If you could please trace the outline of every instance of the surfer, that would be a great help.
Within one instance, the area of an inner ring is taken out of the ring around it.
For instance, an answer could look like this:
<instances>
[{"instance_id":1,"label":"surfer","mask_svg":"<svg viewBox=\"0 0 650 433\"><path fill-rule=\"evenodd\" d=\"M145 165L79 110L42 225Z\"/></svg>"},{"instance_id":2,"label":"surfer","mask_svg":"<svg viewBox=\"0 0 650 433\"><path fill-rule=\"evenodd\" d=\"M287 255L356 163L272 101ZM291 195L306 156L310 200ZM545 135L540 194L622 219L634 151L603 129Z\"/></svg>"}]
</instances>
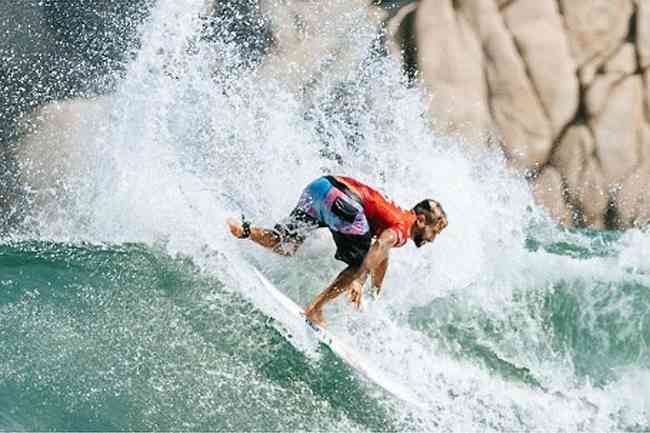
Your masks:
<instances>
[{"instance_id":1,"label":"surfer","mask_svg":"<svg viewBox=\"0 0 650 433\"><path fill-rule=\"evenodd\" d=\"M290 256L294 254L310 232L316 229L326 227L330 230L337 248L335 258L348 265L334 280L305 310L306 317L323 327L326 323L323 314L324 305L346 291L351 302L358 308L362 301L362 290L367 278L371 277L372 290L377 296L381 291L388 264L389 249L404 246L409 238L419 247L431 242L448 224L447 217L440 203L431 199L422 200L411 210L404 210L380 192L350 177L336 176L323 176L310 183L304 190L297 205L287 218L276 225L272 230L254 227L242 217L242 222L231 219L227 221L231 233L238 239L248 239L281 255Z\"/></svg>"}]
</instances>

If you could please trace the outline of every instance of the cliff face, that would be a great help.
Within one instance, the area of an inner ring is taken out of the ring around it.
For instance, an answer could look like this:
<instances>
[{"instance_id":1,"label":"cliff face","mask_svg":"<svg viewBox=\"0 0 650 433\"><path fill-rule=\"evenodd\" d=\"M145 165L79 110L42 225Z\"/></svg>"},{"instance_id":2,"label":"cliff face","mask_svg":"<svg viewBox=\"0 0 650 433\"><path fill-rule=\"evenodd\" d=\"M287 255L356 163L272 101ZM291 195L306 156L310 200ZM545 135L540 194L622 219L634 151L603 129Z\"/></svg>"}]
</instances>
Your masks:
<instances>
[{"instance_id":1,"label":"cliff face","mask_svg":"<svg viewBox=\"0 0 650 433\"><path fill-rule=\"evenodd\" d=\"M535 198L560 222L568 226L583 225L599 229L609 225L624 227L647 224L650 218L650 0L421 0L402 6L387 23L389 50L405 62L405 69L418 71L414 76L432 95L431 116L444 124L444 130L458 132L478 143L489 144L495 136L512 165L521 169L529 177Z\"/></svg>"}]
</instances>

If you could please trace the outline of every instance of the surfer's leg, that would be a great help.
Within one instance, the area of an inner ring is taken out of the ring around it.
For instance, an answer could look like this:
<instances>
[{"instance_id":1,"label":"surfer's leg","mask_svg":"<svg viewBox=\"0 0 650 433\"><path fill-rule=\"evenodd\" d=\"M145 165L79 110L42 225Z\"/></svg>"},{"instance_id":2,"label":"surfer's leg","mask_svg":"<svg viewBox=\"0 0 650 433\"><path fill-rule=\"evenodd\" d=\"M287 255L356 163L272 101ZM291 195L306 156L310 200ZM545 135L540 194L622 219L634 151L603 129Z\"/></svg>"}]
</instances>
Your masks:
<instances>
[{"instance_id":1,"label":"surfer's leg","mask_svg":"<svg viewBox=\"0 0 650 433\"><path fill-rule=\"evenodd\" d=\"M281 238L276 231L267 229L254 227L249 225L246 231L242 223L230 219L226 221L232 234L239 239L244 239L249 238L257 244L273 251L281 255L288 256L293 255L303 241L303 238L285 239Z\"/></svg>"},{"instance_id":2,"label":"surfer's leg","mask_svg":"<svg viewBox=\"0 0 650 433\"><path fill-rule=\"evenodd\" d=\"M349 266L342 271L326 289L317 296L310 306L305 309L306 316L312 321L320 325L325 326L326 322L324 318L322 309L326 303L334 299L348 289L354 278L354 276L358 270L358 266Z\"/></svg>"},{"instance_id":3,"label":"surfer's leg","mask_svg":"<svg viewBox=\"0 0 650 433\"><path fill-rule=\"evenodd\" d=\"M296 206L292 211L289 216L274 226L273 232L278 240L278 244L272 249L277 253L283 255L293 255L311 232L326 225L320 218L323 199L324 195L333 187L323 176L308 185L303 191Z\"/></svg>"},{"instance_id":4,"label":"surfer's leg","mask_svg":"<svg viewBox=\"0 0 650 433\"><path fill-rule=\"evenodd\" d=\"M308 185L303 191L297 205L287 217L274 226L273 230L253 227L249 223L247 229L244 222L239 223L232 219L227 221L231 232L236 237L242 239L249 238L257 244L269 249L278 254L285 256L292 256L302 244L309 233L314 230L325 225L319 218L321 205L324 195L332 186L326 178L321 177Z\"/></svg>"}]
</instances>

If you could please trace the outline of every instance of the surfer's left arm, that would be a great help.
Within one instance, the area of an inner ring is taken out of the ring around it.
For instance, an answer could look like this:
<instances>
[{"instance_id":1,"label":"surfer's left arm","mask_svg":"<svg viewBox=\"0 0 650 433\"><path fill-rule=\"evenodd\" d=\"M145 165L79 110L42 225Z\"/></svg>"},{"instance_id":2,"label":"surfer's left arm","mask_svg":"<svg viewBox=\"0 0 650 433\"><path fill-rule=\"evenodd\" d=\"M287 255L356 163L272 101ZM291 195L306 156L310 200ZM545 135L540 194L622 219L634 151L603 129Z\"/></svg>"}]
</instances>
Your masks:
<instances>
[{"instance_id":1,"label":"surfer's left arm","mask_svg":"<svg viewBox=\"0 0 650 433\"><path fill-rule=\"evenodd\" d=\"M379 277L376 281L373 277L373 282L379 281L380 286L383 282L383 277L387 267L390 249L394 247L398 241L397 235L393 229L388 229L383 231L377 240L373 243L362 264L356 274L350 286L348 294L352 303L359 307L361 303L362 295L362 289L367 279L369 273L374 273Z\"/></svg>"},{"instance_id":2,"label":"surfer's left arm","mask_svg":"<svg viewBox=\"0 0 650 433\"><path fill-rule=\"evenodd\" d=\"M379 296L382 289L384 278L388 267L389 261L389 257L385 257L387 258L377 266L371 273L371 277L372 289L375 297Z\"/></svg>"}]
</instances>

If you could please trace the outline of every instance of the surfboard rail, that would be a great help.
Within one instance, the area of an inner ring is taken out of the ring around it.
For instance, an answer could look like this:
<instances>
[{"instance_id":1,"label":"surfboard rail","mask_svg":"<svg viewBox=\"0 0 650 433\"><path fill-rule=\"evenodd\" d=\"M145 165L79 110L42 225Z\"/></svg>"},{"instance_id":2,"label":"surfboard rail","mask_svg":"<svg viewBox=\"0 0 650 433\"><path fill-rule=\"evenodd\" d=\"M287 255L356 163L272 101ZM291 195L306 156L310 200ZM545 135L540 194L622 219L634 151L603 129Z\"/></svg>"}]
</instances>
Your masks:
<instances>
[{"instance_id":1,"label":"surfboard rail","mask_svg":"<svg viewBox=\"0 0 650 433\"><path fill-rule=\"evenodd\" d=\"M259 270L255 269L256 275L265 289L277 302L285 312L290 313L294 318L301 321L305 329L319 341L328 347L340 358L367 380L383 389L391 395L405 402L420 408L425 408L412 391L401 384L391 379L365 359L363 355L352 349L341 339L336 337L326 329L313 322L306 317L304 310L273 285ZM295 328L295 323L286 323L291 318L286 316L273 318L289 328ZM292 338L286 338L293 344Z\"/></svg>"}]
</instances>

